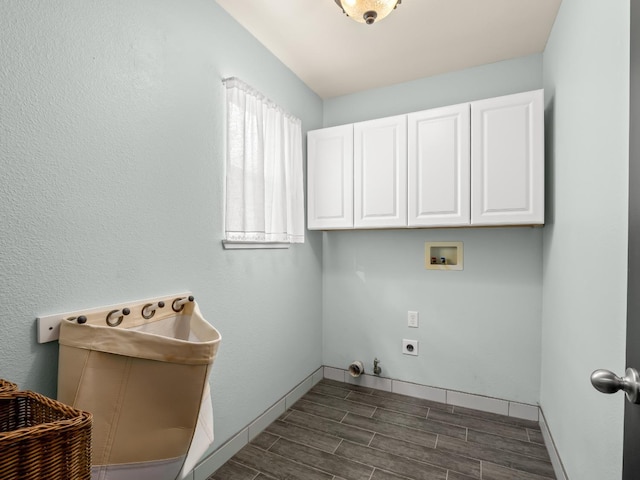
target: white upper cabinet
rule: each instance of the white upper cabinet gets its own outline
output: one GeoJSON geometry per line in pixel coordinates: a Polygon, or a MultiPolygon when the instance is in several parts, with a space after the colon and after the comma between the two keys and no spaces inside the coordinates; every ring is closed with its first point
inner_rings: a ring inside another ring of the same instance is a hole
{"type": "Polygon", "coordinates": [[[470,221],[470,105],[464,104],[408,114],[408,226],[452,226],[469,225],[470,221]]]}
{"type": "Polygon", "coordinates": [[[471,134],[472,177],[471,225],[531,225],[544,223],[544,117],[543,90],[529,92],[484,100],[471,103],[471,134]]]}
{"type": "Polygon", "coordinates": [[[405,227],[407,222],[407,115],[401,115],[354,124],[354,228],[364,228],[405,227]]]}
{"type": "Polygon", "coordinates": [[[330,229],[353,228],[353,125],[344,125],[313,131],[309,131],[307,135],[308,150],[307,161],[308,229],[330,229]]]}
{"type": "Polygon", "coordinates": [[[308,229],[320,229],[438,227],[512,225],[544,225],[544,90],[523,93],[308,132],[308,164],[307,173],[308,229]]]}

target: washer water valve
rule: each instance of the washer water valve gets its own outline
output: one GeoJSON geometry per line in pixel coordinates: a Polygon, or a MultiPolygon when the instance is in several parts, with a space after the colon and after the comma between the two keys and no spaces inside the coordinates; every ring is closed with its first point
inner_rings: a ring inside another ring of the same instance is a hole
{"type": "Polygon", "coordinates": [[[373,369],[373,373],[376,375],[380,375],[382,370],[380,366],[379,365],[380,361],[376,358],[375,357],[373,364],[374,365],[373,369]]]}

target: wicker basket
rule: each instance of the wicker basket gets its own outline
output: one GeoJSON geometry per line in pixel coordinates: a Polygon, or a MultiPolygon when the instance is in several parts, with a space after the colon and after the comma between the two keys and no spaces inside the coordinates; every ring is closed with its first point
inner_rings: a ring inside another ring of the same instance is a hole
{"type": "Polygon", "coordinates": [[[91,478],[91,433],[92,419],[91,414],[74,409],[66,405],[34,392],[26,391],[3,392],[0,396],[0,479],[7,480],[47,479],[52,480],[78,480],[91,478]]]}
{"type": "Polygon", "coordinates": [[[0,393],[8,392],[17,390],[17,385],[13,383],[3,379],[0,379],[0,393]]]}

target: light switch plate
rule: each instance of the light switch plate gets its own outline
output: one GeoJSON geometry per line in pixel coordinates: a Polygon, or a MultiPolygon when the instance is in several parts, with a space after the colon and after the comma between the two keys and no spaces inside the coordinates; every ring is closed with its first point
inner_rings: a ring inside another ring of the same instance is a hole
{"type": "Polygon", "coordinates": [[[419,326],[419,313],[416,311],[408,311],[407,319],[408,325],[408,327],[414,328],[418,328],[419,326]]]}

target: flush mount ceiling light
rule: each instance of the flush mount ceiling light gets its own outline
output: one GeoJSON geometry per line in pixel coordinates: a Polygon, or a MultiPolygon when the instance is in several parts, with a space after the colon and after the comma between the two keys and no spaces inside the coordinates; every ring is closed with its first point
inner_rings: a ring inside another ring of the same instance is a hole
{"type": "Polygon", "coordinates": [[[380,21],[384,18],[401,3],[401,0],[335,0],[336,4],[342,9],[345,14],[354,20],[361,23],[372,24],[376,21],[380,21]]]}

